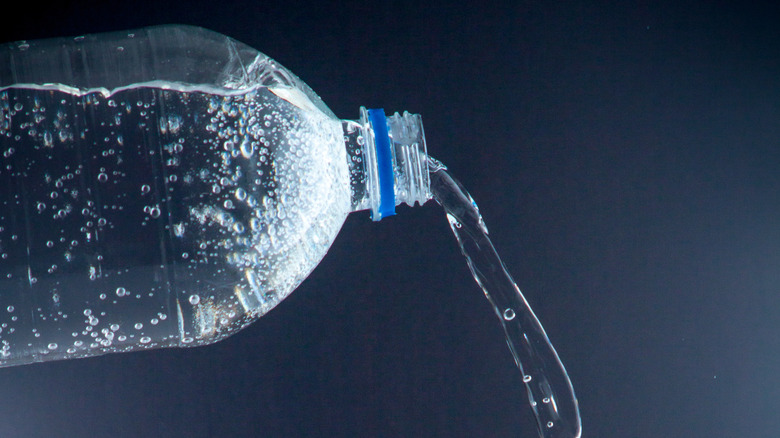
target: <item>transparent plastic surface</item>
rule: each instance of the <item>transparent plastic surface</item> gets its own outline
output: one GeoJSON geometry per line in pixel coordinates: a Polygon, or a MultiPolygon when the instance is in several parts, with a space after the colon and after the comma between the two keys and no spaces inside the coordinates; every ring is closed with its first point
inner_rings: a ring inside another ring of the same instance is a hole
{"type": "Polygon", "coordinates": [[[7,45],[0,51],[0,316],[0,366],[170,346],[190,346],[213,343],[244,327],[286,297],[321,260],[351,209],[349,174],[341,124],[304,84],[269,58],[224,36],[196,28],[171,26],[142,30],[143,35],[123,33],[7,45]]]}
{"type": "Polygon", "coordinates": [[[57,88],[75,95],[98,92],[105,96],[125,88],[136,88],[143,83],[151,87],[192,88],[217,90],[220,94],[260,87],[277,89],[281,97],[311,109],[316,108],[326,115],[336,118],[316,94],[296,76],[267,56],[244,44],[221,34],[198,27],[181,25],[166,25],[129,31],[30,41],[22,41],[0,45],[0,87],[57,88]]]}

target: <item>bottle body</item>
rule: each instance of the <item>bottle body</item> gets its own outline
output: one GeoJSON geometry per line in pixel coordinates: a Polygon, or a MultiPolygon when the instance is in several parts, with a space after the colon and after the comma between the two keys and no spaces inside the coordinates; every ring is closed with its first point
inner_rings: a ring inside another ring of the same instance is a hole
{"type": "MultiPolygon", "coordinates": [[[[188,82],[202,66],[170,66],[149,72],[149,62],[126,62],[112,69],[126,76],[114,82],[88,68],[50,69],[38,79],[42,67],[28,68],[30,80],[0,84],[0,244],[0,366],[150,348],[209,344],[240,330],[286,297],[322,259],[354,204],[350,190],[350,170],[341,123],[306,86],[267,57],[220,35],[188,27],[174,42],[163,27],[147,35],[109,44],[113,51],[122,46],[122,54],[143,52],[151,42],[190,59],[184,47],[203,48],[214,42],[223,59],[213,60],[212,75],[188,82]],[[76,75],[66,82],[57,75],[76,75]]],[[[105,37],[90,45],[51,43],[42,50],[57,53],[31,58],[30,66],[52,57],[103,59],[105,37]]],[[[173,54],[155,61],[165,65],[173,54]]]]}

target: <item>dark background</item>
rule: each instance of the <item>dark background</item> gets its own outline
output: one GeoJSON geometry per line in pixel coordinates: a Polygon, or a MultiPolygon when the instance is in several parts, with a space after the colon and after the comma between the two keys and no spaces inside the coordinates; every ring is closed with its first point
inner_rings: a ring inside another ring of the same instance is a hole
{"type": "MultiPolygon", "coordinates": [[[[585,437],[775,437],[780,435],[780,171],[780,10],[753,2],[505,2],[501,3],[371,2],[222,1],[172,2],[143,0],[130,2],[16,2],[0,29],[1,41],[75,35],[168,23],[196,24],[227,34],[275,58],[309,84],[339,117],[355,119],[361,105],[423,114],[430,153],[448,165],[477,200],[499,252],[538,315],[568,369],[581,405],[585,437]]],[[[471,278],[440,208],[431,203],[373,224],[366,213],[352,214],[325,260],[293,295],[249,328],[218,345],[188,350],[163,350],[0,369],[0,437],[535,437],[536,433],[519,373],[513,364],[494,313],[471,278]]]]}

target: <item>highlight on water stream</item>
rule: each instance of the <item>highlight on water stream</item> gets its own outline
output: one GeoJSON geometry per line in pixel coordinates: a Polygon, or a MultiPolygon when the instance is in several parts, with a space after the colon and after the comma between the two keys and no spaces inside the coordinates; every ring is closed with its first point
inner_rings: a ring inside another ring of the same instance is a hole
{"type": "Polygon", "coordinates": [[[581,421],[578,403],[571,381],[565,368],[541,324],[501,260],[488,236],[488,231],[476,203],[462,185],[450,175],[445,166],[429,156],[429,168],[431,176],[431,188],[434,198],[445,210],[448,221],[475,280],[492,306],[504,330],[508,347],[522,375],[522,379],[526,387],[531,408],[535,416],[540,437],[547,438],[581,437],[581,421]]]}

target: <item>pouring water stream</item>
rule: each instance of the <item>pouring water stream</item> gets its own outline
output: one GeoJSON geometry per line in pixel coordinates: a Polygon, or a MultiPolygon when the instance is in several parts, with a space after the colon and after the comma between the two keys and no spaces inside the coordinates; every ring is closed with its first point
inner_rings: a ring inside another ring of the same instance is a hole
{"type": "Polygon", "coordinates": [[[462,185],[450,175],[446,167],[435,159],[428,157],[428,163],[431,179],[431,190],[435,199],[445,210],[449,223],[474,278],[491,304],[504,330],[508,347],[523,377],[532,411],[535,415],[539,436],[543,438],[579,438],[581,434],[581,421],[578,404],[569,376],[541,324],[501,260],[488,236],[488,230],[479,212],[477,205],[462,185]]]}

